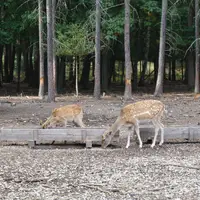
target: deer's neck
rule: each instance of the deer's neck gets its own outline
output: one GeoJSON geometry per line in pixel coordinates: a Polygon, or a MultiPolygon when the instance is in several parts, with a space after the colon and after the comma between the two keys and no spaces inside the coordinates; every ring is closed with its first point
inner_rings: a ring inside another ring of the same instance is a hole
{"type": "Polygon", "coordinates": [[[118,131],[123,124],[122,119],[121,121],[121,117],[118,117],[114,124],[111,126],[110,130],[112,131],[113,135],[118,131]]]}

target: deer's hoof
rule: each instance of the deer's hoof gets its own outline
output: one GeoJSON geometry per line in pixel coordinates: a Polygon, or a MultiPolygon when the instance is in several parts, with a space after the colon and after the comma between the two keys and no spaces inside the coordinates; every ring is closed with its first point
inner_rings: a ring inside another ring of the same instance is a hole
{"type": "Polygon", "coordinates": [[[162,142],[160,142],[159,145],[160,146],[164,143],[162,142]]]}
{"type": "Polygon", "coordinates": [[[151,148],[154,148],[155,145],[153,144],[152,143],[151,148]]]}

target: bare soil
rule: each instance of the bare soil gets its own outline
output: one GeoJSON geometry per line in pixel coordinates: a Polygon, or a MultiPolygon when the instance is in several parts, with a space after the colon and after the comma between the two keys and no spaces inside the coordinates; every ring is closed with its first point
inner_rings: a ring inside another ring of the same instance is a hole
{"type": "MultiPolygon", "coordinates": [[[[161,147],[156,146],[156,149],[151,149],[149,144],[145,144],[141,151],[136,144],[132,142],[131,146],[128,150],[124,149],[126,143],[122,144],[122,148],[109,148],[104,150],[99,147],[88,149],[79,146],[75,146],[62,149],[56,147],[56,149],[30,149],[25,145],[0,145],[0,199],[5,200],[24,199],[28,200],[35,199],[41,200],[92,199],[106,199],[147,200],[158,199],[195,200],[200,199],[200,143],[195,143],[165,144],[161,147]]],[[[77,103],[83,106],[84,112],[84,123],[89,127],[106,127],[115,121],[120,111],[121,107],[129,103],[144,99],[153,99],[154,97],[148,94],[138,94],[133,96],[133,100],[125,103],[120,95],[116,95],[106,96],[100,100],[96,100],[90,96],[83,95],[78,98],[73,96],[59,96],[54,103],[48,103],[33,96],[21,96],[15,97],[5,96],[0,98],[0,128],[40,128],[40,121],[44,120],[50,115],[53,108],[68,104],[77,103]]],[[[200,122],[200,100],[195,100],[192,94],[187,93],[177,94],[169,93],[158,99],[165,103],[168,113],[163,119],[163,122],[166,126],[177,125],[187,126],[192,125],[198,125],[200,122]]]]}

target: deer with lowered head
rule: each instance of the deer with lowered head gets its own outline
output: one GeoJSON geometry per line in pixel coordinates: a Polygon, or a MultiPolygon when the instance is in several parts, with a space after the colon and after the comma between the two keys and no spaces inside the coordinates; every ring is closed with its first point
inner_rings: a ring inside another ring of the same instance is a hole
{"type": "MultiPolygon", "coordinates": [[[[139,147],[142,148],[142,141],[140,136],[139,123],[140,120],[150,120],[153,124],[155,128],[155,133],[153,141],[151,147],[154,148],[159,130],[160,128],[161,132],[161,140],[159,144],[160,145],[162,145],[164,141],[164,126],[161,122],[161,118],[163,115],[165,110],[165,106],[161,101],[155,100],[144,100],[131,104],[127,105],[121,109],[120,115],[119,115],[117,119],[112,126],[105,131],[102,137],[102,147],[105,148],[109,145],[116,132],[118,132],[121,127],[126,124],[130,124],[133,126],[134,130],[135,131],[139,141],[139,147]]],[[[130,145],[130,139],[131,133],[129,133],[128,136],[126,147],[127,149],[130,145]]]]}
{"type": "Polygon", "coordinates": [[[42,124],[42,128],[47,128],[45,127],[51,126],[59,122],[65,123],[64,124],[66,127],[67,125],[67,123],[70,122],[74,122],[77,126],[81,127],[85,127],[85,125],[82,121],[83,117],[83,111],[81,106],[74,104],[72,105],[68,105],[57,108],[55,108],[52,112],[51,116],[42,124]]]}

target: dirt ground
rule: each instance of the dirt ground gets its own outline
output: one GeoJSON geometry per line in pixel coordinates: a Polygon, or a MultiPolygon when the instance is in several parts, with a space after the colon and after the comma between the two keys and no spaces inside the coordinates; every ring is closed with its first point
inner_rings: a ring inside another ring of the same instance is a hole
{"type": "MultiPolygon", "coordinates": [[[[60,149],[30,149],[25,145],[0,145],[0,200],[6,200],[23,199],[30,200],[34,199],[43,200],[87,199],[110,200],[114,199],[147,200],[157,199],[162,200],[168,199],[179,200],[195,200],[200,199],[200,143],[184,144],[165,144],[161,147],[156,146],[156,149],[151,149],[149,144],[145,144],[141,151],[136,144],[132,143],[129,149],[124,149],[125,144],[120,148],[109,148],[104,150],[99,147],[88,149],[81,147],[76,147],[60,149]]],[[[59,96],[54,103],[49,103],[32,96],[21,96],[15,97],[5,96],[0,98],[0,128],[39,128],[41,120],[45,120],[50,114],[53,108],[68,104],[77,103],[83,106],[84,112],[84,123],[89,127],[106,127],[114,122],[119,113],[121,107],[129,103],[144,99],[153,99],[153,95],[143,94],[138,94],[133,96],[133,100],[125,103],[120,95],[116,95],[106,96],[98,101],[89,96],[80,96],[79,98],[72,96],[59,96]]],[[[200,125],[200,99],[195,101],[192,94],[183,93],[181,94],[174,94],[170,93],[163,96],[160,100],[165,103],[168,114],[162,119],[165,126],[178,125],[200,125]]]]}
{"type": "Polygon", "coordinates": [[[85,124],[89,127],[102,127],[107,126],[113,123],[119,114],[121,108],[127,104],[130,103],[145,99],[158,99],[162,101],[166,106],[168,112],[163,119],[163,123],[167,126],[174,125],[198,125],[200,122],[200,98],[195,101],[193,95],[188,93],[178,94],[166,94],[160,98],[156,98],[151,95],[145,94],[141,94],[133,96],[133,100],[125,102],[123,101],[122,96],[112,95],[103,97],[101,100],[96,100],[91,96],[85,96],[87,95],[77,97],[73,96],[61,96],[57,97],[55,103],[48,103],[44,100],[40,100],[39,98],[34,96],[8,97],[0,97],[0,111],[1,115],[0,122],[0,126],[6,128],[15,128],[22,127],[26,128],[33,127],[39,127],[41,121],[43,121],[50,116],[52,109],[65,105],[70,104],[78,104],[82,106],[84,111],[84,116],[83,120],[85,124]]]}

